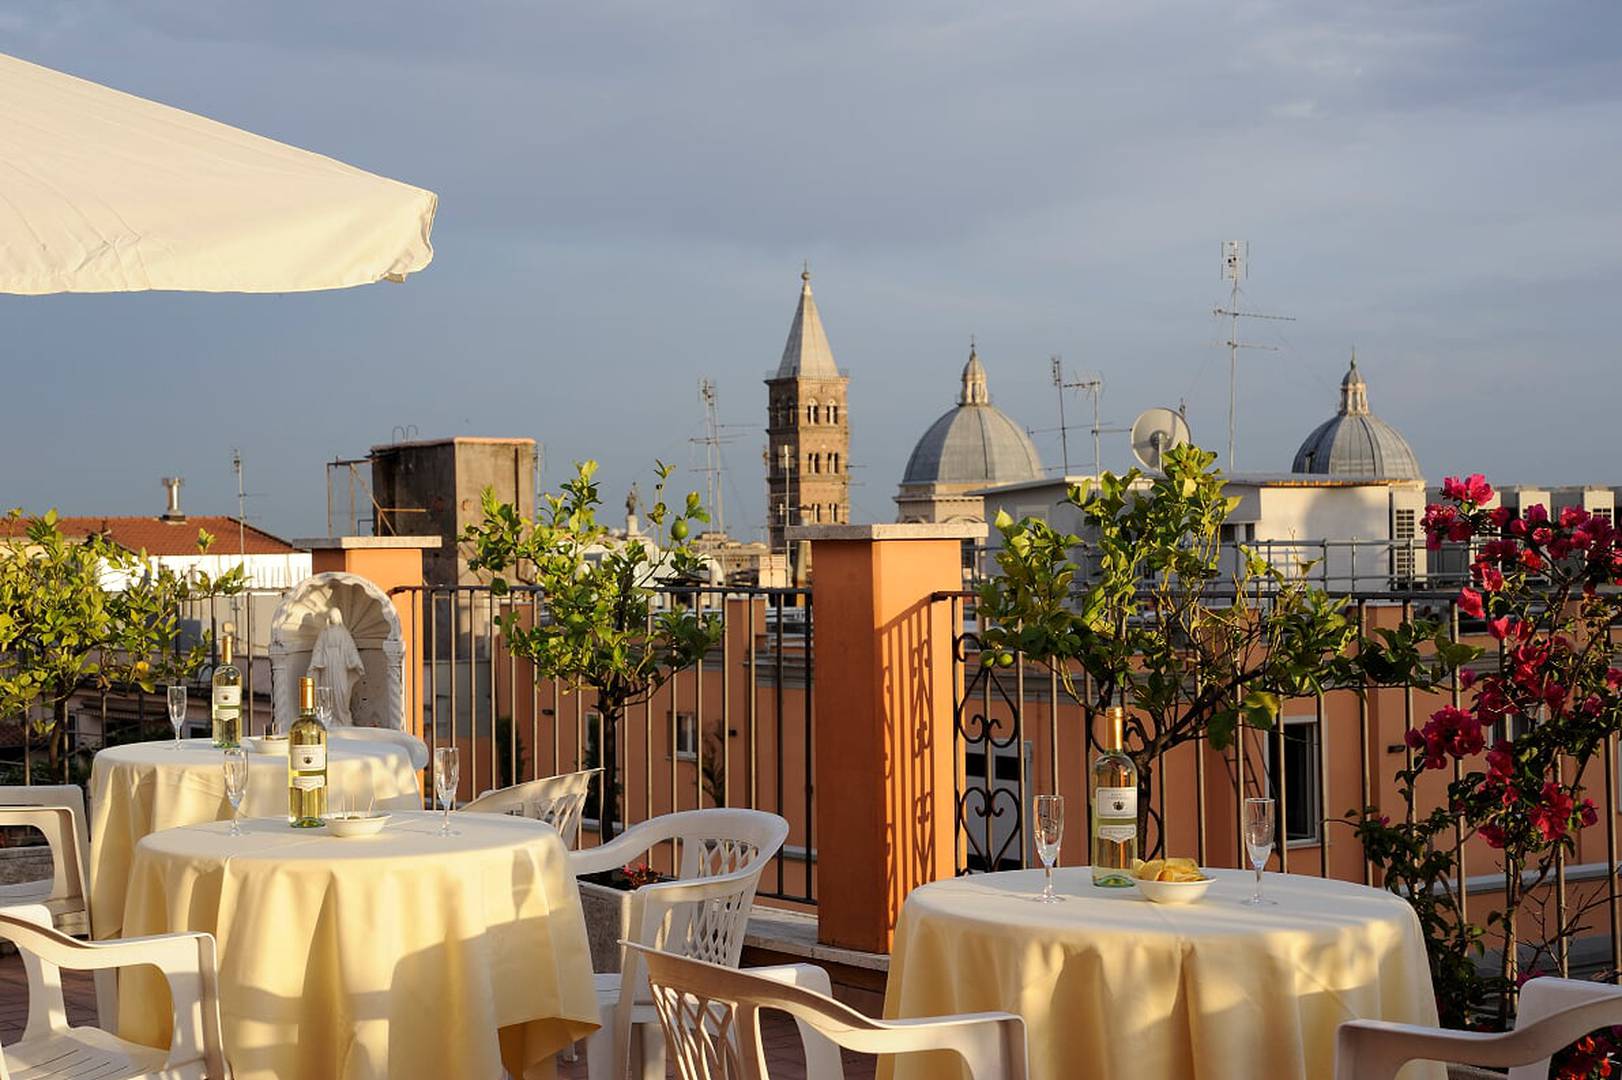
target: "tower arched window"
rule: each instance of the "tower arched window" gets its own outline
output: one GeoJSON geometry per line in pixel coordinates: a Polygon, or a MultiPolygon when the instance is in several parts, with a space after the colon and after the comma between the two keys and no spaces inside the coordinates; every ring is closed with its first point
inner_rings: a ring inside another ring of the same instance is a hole
{"type": "Polygon", "coordinates": [[[819,423],[820,413],[820,408],[818,403],[814,399],[806,404],[805,410],[806,422],[809,424],[815,424],[819,423]]]}
{"type": "Polygon", "coordinates": [[[840,406],[836,403],[830,403],[828,406],[828,424],[839,424],[839,418],[840,406]]]}
{"type": "Polygon", "coordinates": [[[821,470],[821,454],[813,452],[808,457],[808,472],[812,474],[818,474],[821,470]]]}
{"type": "Polygon", "coordinates": [[[840,456],[836,451],[829,454],[829,473],[838,474],[840,470],[840,456]]]}

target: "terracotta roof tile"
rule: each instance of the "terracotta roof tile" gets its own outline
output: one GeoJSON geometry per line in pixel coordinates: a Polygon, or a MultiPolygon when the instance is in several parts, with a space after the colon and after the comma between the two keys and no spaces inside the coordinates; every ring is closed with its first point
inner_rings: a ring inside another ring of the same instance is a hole
{"type": "MultiPolygon", "coordinates": [[[[120,546],[132,551],[144,550],[150,556],[195,555],[198,530],[205,530],[216,538],[211,553],[219,555],[242,554],[288,554],[299,550],[278,537],[250,525],[242,531],[242,543],[239,547],[237,518],[221,515],[194,515],[173,523],[156,517],[119,517],[83,516],[58,518],[58,528],[65,536],[80,537],[102,532],[120,546]]],[[[0,521],[0,537],[22,536],[26,530],[26,521],[11,523],[0,521]]]]}

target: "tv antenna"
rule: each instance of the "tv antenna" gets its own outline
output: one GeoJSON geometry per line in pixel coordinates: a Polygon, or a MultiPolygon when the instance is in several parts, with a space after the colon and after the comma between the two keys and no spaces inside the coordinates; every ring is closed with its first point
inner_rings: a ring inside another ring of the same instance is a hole
{"type": "Polygon", "coordinates": [[[1101,397],[1104,389],[1104,382],[1100,374],[1085,379],[1067,380],[1063,367],[1062,357],[1054,354],[1050,359],[1052,378],[1059,400],[1059,426],[1063,474],[1068,475],[1069,471],[1067,426],[1064,410],[1064,394],[1066,390],[1079,390],[1089,394],[1092,399],[1092,424],[1090,430],[1093,440],[1094,476],[1101,473],[1101,444],[1100,437],[1102,433],[1125,431],[1127,429],[1102,425],[1100,418],[1101,397]]]}
{"type": "Polygon", "coordinates": [[[1162,407],[1154,407],[1141,412],[1131,427],[1131,446],[1133,454],[1144,467],[1156,472],[1161,471],[1165,452],[1175,447],[1186,445],[1191,441],[1191,433],[1185,418],[1180,411],[1162,407]]]}
{"type": "Polygon", "coordinates": [[[1296,321],[1292,316],[1258,313],[1239,310],[1240,283],[1248,274],[1248,241],[1228,240],[1222,244],[1223,277],[1232,283],[1228,308],[1217,307],[1212,310],[1214,315],[1230,318],[1230,331],[1226,344],[1230,353],[1230,387],[1228,411],[1228,437],[1226,467],[1230,473],[1235,469],[1235,429],[1237,358],[1239,349],[1278,351],[1277,346],[1240,341],[1238,319],[1249,318],[1276,321],[1296,321]]]}
{"type": "Polygon", "coordinates": [[[232,467],[235,474],[237,489],[239,545],[239,558],[245,558],[245,548],[246,494],[244,484],[243,460],[239,448],[232,448],[232,467]]]}
{"type": "Polygon", "coordinates": [[[724,506],[724,462],[722,446],[735,440],[734,436],[722,434],[730,426],[719,423],[716,385],[712,379],[705,377],[699,380],[699,396],[705,412],[703,436],[689,440],[695,444],[702,444],[705,449],[705,464],[702,470],[706,478],[706,507],[711,510],[716,530],[726,533],[724,506]]]}

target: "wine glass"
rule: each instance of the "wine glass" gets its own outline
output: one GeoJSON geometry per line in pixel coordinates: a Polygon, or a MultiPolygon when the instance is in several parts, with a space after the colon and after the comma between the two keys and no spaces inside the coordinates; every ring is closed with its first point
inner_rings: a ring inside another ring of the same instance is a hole
{"type": "Polygon", "coordinates": [[[1270,798],[1247,798],[1244,802],[1243,814],[1244,836],[1247,851],[1256,876],[1254,896],[1243,902],[1254,905],[1271,905],[1277,902],[1264,897],[1262,892],[1263,870],[1273,849],[1275,828],[1275,801],[1270,798]]]}
{"type": "Polygon", "coordinates": [[[316,687],[316,712],[318,720],[325,726],[330,727],[334,710],[334,693],[331,687],[323,684],[316,687]]]}
{"type": "Polygon", "coordinates": [[[223,750],[223,767],[227,797],[232,811],[231,825],[229,835],[234,836],[242,836],[238,818],[239,810],[247,789],[249,768],[247,754],[239,746],[223,750]]]}
{"type": "Polygon", "coordinates": [[[1035,847],[1045,871],[1045,881],[1043,891],[1034,899],[1038,902],[1046,903],[1061,902],[1064,898],[1055,894],[1053,888],[1053,870],[1059,854],[1064,825],[1064,798],[1058,795],[1037,795],[1034,799],[1033,814],[1035,847]]]}
{"type": "Polygon", "coordinates": [[[438,747],[434,752],[434,778],[436,794],[444,812],[440,834],[444,837],[459,835],[458,831],[450,829],[449,816],[458,787],[459,777],[459,749],[455,747],[438,747]]]}
{"type": "Polygon", "coordinates": [[[188,702],[188,690],[184,684],[169,684],[167,688],[167,703],[169,719],[174,732],[173,750],[182,750],[181,732],[185,722],[188,702]]]}

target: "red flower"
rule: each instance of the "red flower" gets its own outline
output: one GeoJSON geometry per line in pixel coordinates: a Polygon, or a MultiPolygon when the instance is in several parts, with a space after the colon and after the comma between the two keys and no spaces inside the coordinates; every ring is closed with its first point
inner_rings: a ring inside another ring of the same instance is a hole
{"type": "Polygon", "coordinates": [[[1515,629],[1515,620],[1511,617],[1506,615],[1488,621],[1488,632],[1496,639],[1502,641],[1509,637],[1515,629]]]}
{"type": "Polygon", "coordinates": [[[1477,678],[1476,672],[1467,669],[1459,672],[1459,681],[1461,689],[1468,689],[1473,686],[1477,678]]]}
{"type": "Polygon", "coordinates": [[[1487,823],[1480,826],[1479,833],[1490,846],[1496,849],[1502,849],[1505,844],[1505,834],[1501,827],[1492,823],[1487,823]]]}
{"type": "Polygon", "coordinates": [[[1544,568],[1544,559],[1534,550],[1527,548],[1520,553],[1520,562],[1529,570],[1535,572],[1544,568]]]}
{"type": "Polygon", "coordinates": [[[1585,828],[1590,827],[1597,823],[1598,817],[1597,809],[1591,799],[1585,799],[1579,811],[1581,826],[1585,828]]]}
{"type": "Polygon", "coordinates": [[[1494,526],[1502,529],[1511,518],[1511,509],[1501,506],[1493,508],[1487,512],[1488,518],[1494,526]]]}
{"type": "Polygon", "coordinates": [[[1444,497],[1456,502],[1480,504],[1490,501],[1493,495],[1493,490],[1482,474],[1473,474],[1461,480],[1458,476],[1445,478],[1442,490],[1444,497]]]}
{"type": "Polygon", "coordinates": [[[1458,606],[1461,613],[1471,618],[1484,618],[1484,608],[1481,594],[1473,589],[1466,587],[1461,590],[1458,597],[1458,606]]]}
{"type": "Polygon", "coordinates": [[[1512,744],[1505,740],[1499,740],[1487,754],[1487,760],[1490,776],[1496,779],[1506,780],[1512,774],[1514,765],[1512,744]]]}
{"type": "Polygon", "coordinates": [[[1508,522],[1508,531],[1512,536],[1519,537],[1523,537],[1528,533],[1528,528],[1526,522],[1518,517],[1508,522]]]}
{"type": "Polygon", "coordinates": [[[1545,524],[1550,520],[1546,507],[1541,504],[1535,504],[1528,507],[1523,515],[1526,521],[1535,525],[1545,524]]]}
{"type": "Polygon", "coordinates": [[[1608,668],[1606,675],[1606,681],[1608,686],[1613,690],[1622,688],[1622,669],[1614,668],[1608,668]]]}
{"type": "Polygon", "coordinates": [[[1587,521],[1590,515],[1584,508],[1573,506],[1569,506],[1562,509],[1559,516],[1559,523],[1562,528],[1570,529],[1583,524],[1587,521]]]}
{"type": "Polygon", "coordinates": [[[1554,535],[1553,530],[1546,526],[1540,526],[1532,530],[1531,535],[1531,541],[1540,546],[1545,546],[1549,544],[1554,535]]]}

